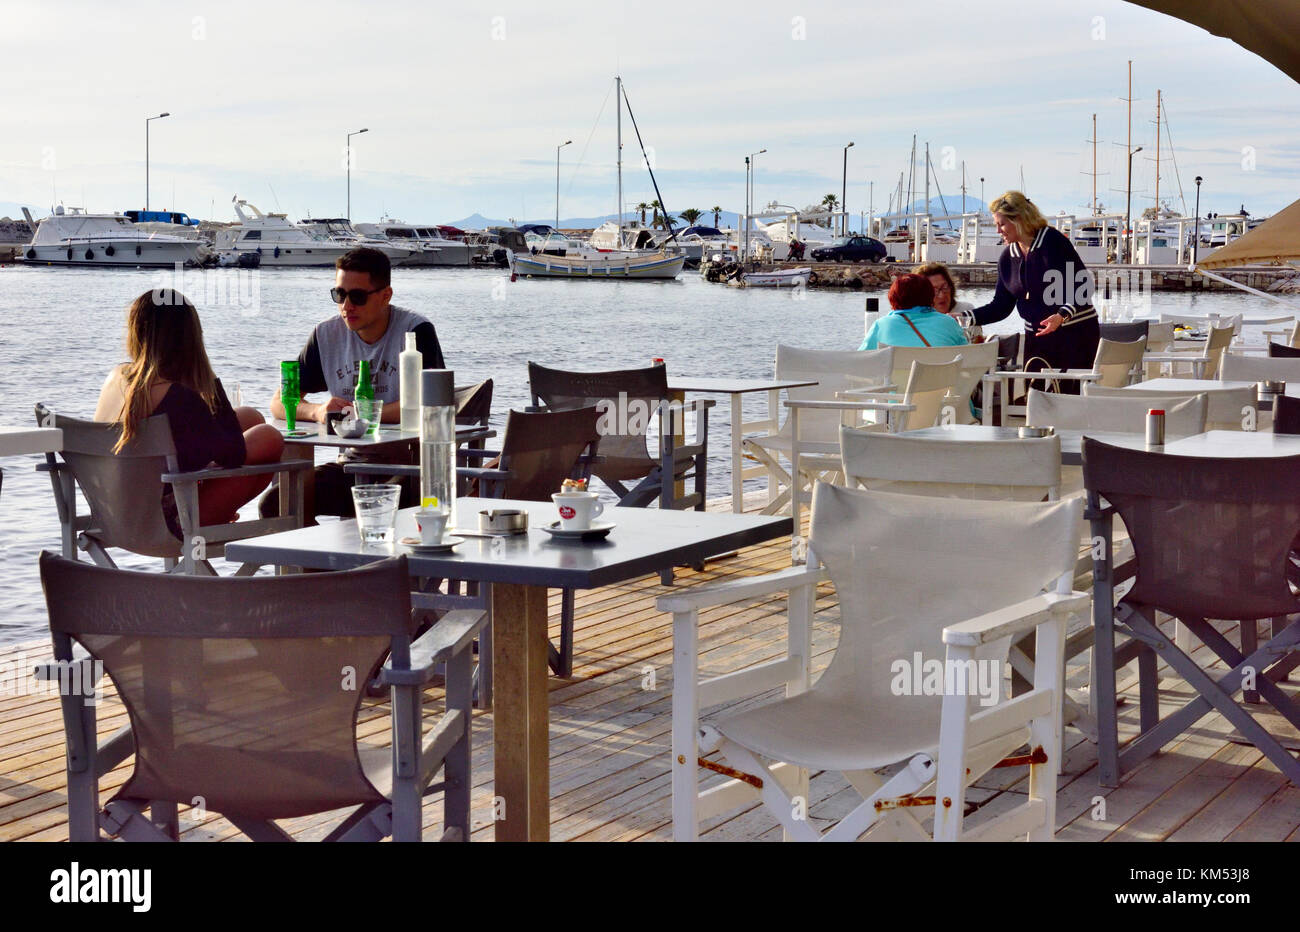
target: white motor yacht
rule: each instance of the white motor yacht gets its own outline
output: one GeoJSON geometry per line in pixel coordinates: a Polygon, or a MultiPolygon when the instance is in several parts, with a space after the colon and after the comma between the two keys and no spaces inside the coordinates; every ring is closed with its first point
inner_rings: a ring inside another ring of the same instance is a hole
{"type": "Polygon", "coordinates": [[[358,223],[355,230],[362,235],[379,239],[401,246],[414,246],[420,250],[407,264],[469,267],[473,250],[469,244],[445,237],[437,225],[415,225],[385,217],[374,223],[358,223]]]}
{"type": "Polygon", "coordinates": [[[344,245],[349,248],[368,247],[383,252],[393,265],[426,264],[421,261],[422,248],[414,244],[406,245],[396,245],[387,240],[360,234],[346,218],[311,218],[298,221],[298,226],[317,239],[344,245]]]}
{"type": "Polygon", "coordinates": [[[80,208],[69,208],[59,205],[53,209],[50,216],[40,221],[31,241],[22,251],[22,256],[28,263],[73,266],[171,267],[178,265],[199,265],[204,244],[196,239],[138,230],[127,216],[115,213],[91,214],[80,208]]]}
{"type": "Polygon", "coordinates": [[[285,213],[266,214],[247,201],[235,198],[234,208],[240,222],[217,232],[215,245],[219,254],[226,256],[253,253],[260,255],[260,266],[305,266],[310,267],[333,266],[337,258],[349,251],[353,246],[314,238],[309,233],[289,222],[285,213]]]}

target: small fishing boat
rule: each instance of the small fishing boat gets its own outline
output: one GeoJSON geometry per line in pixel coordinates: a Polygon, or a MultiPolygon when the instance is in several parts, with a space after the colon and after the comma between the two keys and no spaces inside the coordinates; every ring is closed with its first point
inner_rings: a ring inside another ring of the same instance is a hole
{"type": "Polygon", "coordinates": [[[762,272],[744,273],[740,279],[743,287],[803,287],[808,284],[812,271],[811,267],[777,270],[769,272],[762,272]]]}
{"type": "Polygon", "coordinates": [[[517,275],[587,279],[674,279],[681,273],[685,260],[683,255],[672,256],[661,252],[645,254],[619,253],[603,253],[596,256],[560,256],[549,254],[512,253],[510,257],[512,272],[517,275]]]}

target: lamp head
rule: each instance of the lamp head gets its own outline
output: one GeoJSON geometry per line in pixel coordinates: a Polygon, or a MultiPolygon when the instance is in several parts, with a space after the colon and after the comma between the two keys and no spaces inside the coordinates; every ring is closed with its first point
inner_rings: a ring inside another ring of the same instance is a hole
{"type": "Polygon", "coordinates": [[[1195,182],[1198,187],[1199,187],[1202,182],[1202,176],[1196,176],[1195,178],[1195,182]]]}

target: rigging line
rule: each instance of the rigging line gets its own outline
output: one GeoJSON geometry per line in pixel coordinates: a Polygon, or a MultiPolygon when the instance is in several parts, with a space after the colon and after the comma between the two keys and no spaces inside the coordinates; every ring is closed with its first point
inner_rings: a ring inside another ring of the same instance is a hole
{"type": "Polygon", "coordinates": [[[626,86],[624,82],[622,89],[624,101],[627,105],[628,112],[641,149],[643,159],[651,178],[662,213],[670,234],[669,240],[676,240],[676,235],[672,220],[672,215],[668,210],[658,187],[654,173],[649,164],[649,160],[629,101],[626,94],[626,86]]]}
{"type": "Polygon", "coordinates": [[[568,184],[564,192],[567,197],[570,193],[578,171],[585,164],[585,157],[592,139],[598,127],[609,97],[612,92],[612,87],[608,88],[600,109],[579,157],[571,170],[568,184]]]}
{"type": "MultiPolygon", "coordinates": [[[[938,180],[937,173],[933,169],[932,161],[927,154],[928,169],[932,176],[941,201],[941,207],[945,216],[949,213],[938,180]]],[[[949,229],[952,229],[952,221],[949,219],[949,229]]],[[[928,203],[926,213],[929,214],[929,206],[928,203]]]]}
{"type": "MultiPolygon", "coordinates": [[[[1163,100],[1161,103],[1161,109],[1164,114],[1164,118],[1166,137],[1169,142],[1170,157],[1174,165],[1176,179],[1179,189],[1179,195],[1182,206],[1182,214],[1186,217],[1186,203],[1176,160],[1176,156],[1169,130],[1167,112],[1163,100]]],[[[1157,134],[1159,131],[1159,124],[1157,127],[1157,134]]]]}

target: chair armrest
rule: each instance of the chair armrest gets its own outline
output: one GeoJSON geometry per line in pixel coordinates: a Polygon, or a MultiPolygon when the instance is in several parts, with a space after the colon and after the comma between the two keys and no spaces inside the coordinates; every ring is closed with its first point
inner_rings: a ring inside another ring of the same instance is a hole
{"type": "Polygon", "coordinates": [[[943,642],[947,645],[967,647],[974,647],[1008,636],[1025,632],[1053,617],[1061,617],[1089,610],[1091,597],[1088,593],[1072,592],[1067,594],[1045,593],[1023,601],[947,627],[943,630],[943,642]]]}
{"type": "Polygon", "coordinates": [[[902,412],[915,410],[915,405],[910,403],[893,402],[858,401],[838,400],[786,400],[785,406],[792,408],[835,410],[874,410],[897,411],[902,412]]]}
{"type": "Polygon", "coordinates": [[[273,463],[251,465],[229,468],[210,468],[187,472],[165,473],[161,474],[161,481],[168,483],[194,482],[201,480],[306,471],[314,469],[314,464],[307,460],[287,460],[273,463]]]}
{"type": "Polygon", "coordinates": [[[830,578],[824,569],[799,566],[760,576],[709,585],[694,587],[688,590],[658,598],[656,605],[659,611],[671,613],[694,610],[764,597],[779,592],[816,584],[830,578]]]}
{"type": "Polygon", "coordinates": [[[677,410],[684,411],[702,411],[716,406],[717,403],[715,399],[705,398],[696,398],[672,403],[677,410]]]}
{"type": "Polygon", "coordinates": [[[488,621],[487,613],[479,609],[463,609],[450,612],[410,645],[410,670],[393,670],[391,657],[386,663],[380,674],[381,681],[387,685],[423,686],[432,678],[438,665],[466,649],[488,621]]]}
{"type": "Polygon", "coordinates": [[[843,390],[836,393],[837,398],[851,399],[858,396],[882,393],[895,393],[899,390],[897,383],[892,382],[888,382],[872,387],[862,387],[843,390]]]}
{"type": "Polygon", "coordinates": [[[504,481],[512,477],[514,473],[509,470],[475,467],[456,467],[456,473],[459,478],[476,479],[486,479],[504,481]]]}
{"type": "Polygon", "coordinates": [[[497,450],[476,449],[470,448],[471,449],[458,450],[456,455],[464,456],[468,458],[477,458],[484,459],[501,455],[501,451],[497,450]]]}
{"type": "Polygon", "coordinates": [[[988,371],[983,378],[993,378],[1002,380],[1019,379],[1049,380],[1056,379],[1062,379],[1084,381],[1095,381],[1101,378],[1100,373],[1089,370],[1072,370],[1062,371],[1046,369],[1035,372],[999,370],[988,371]]]}
{"type": "Polygon", "coordinates": [[[356,463],[344,463],[344,474],[359,475],[407,476],[414,477],[419,477],[419,466],[410,464],[356,463]]]}

